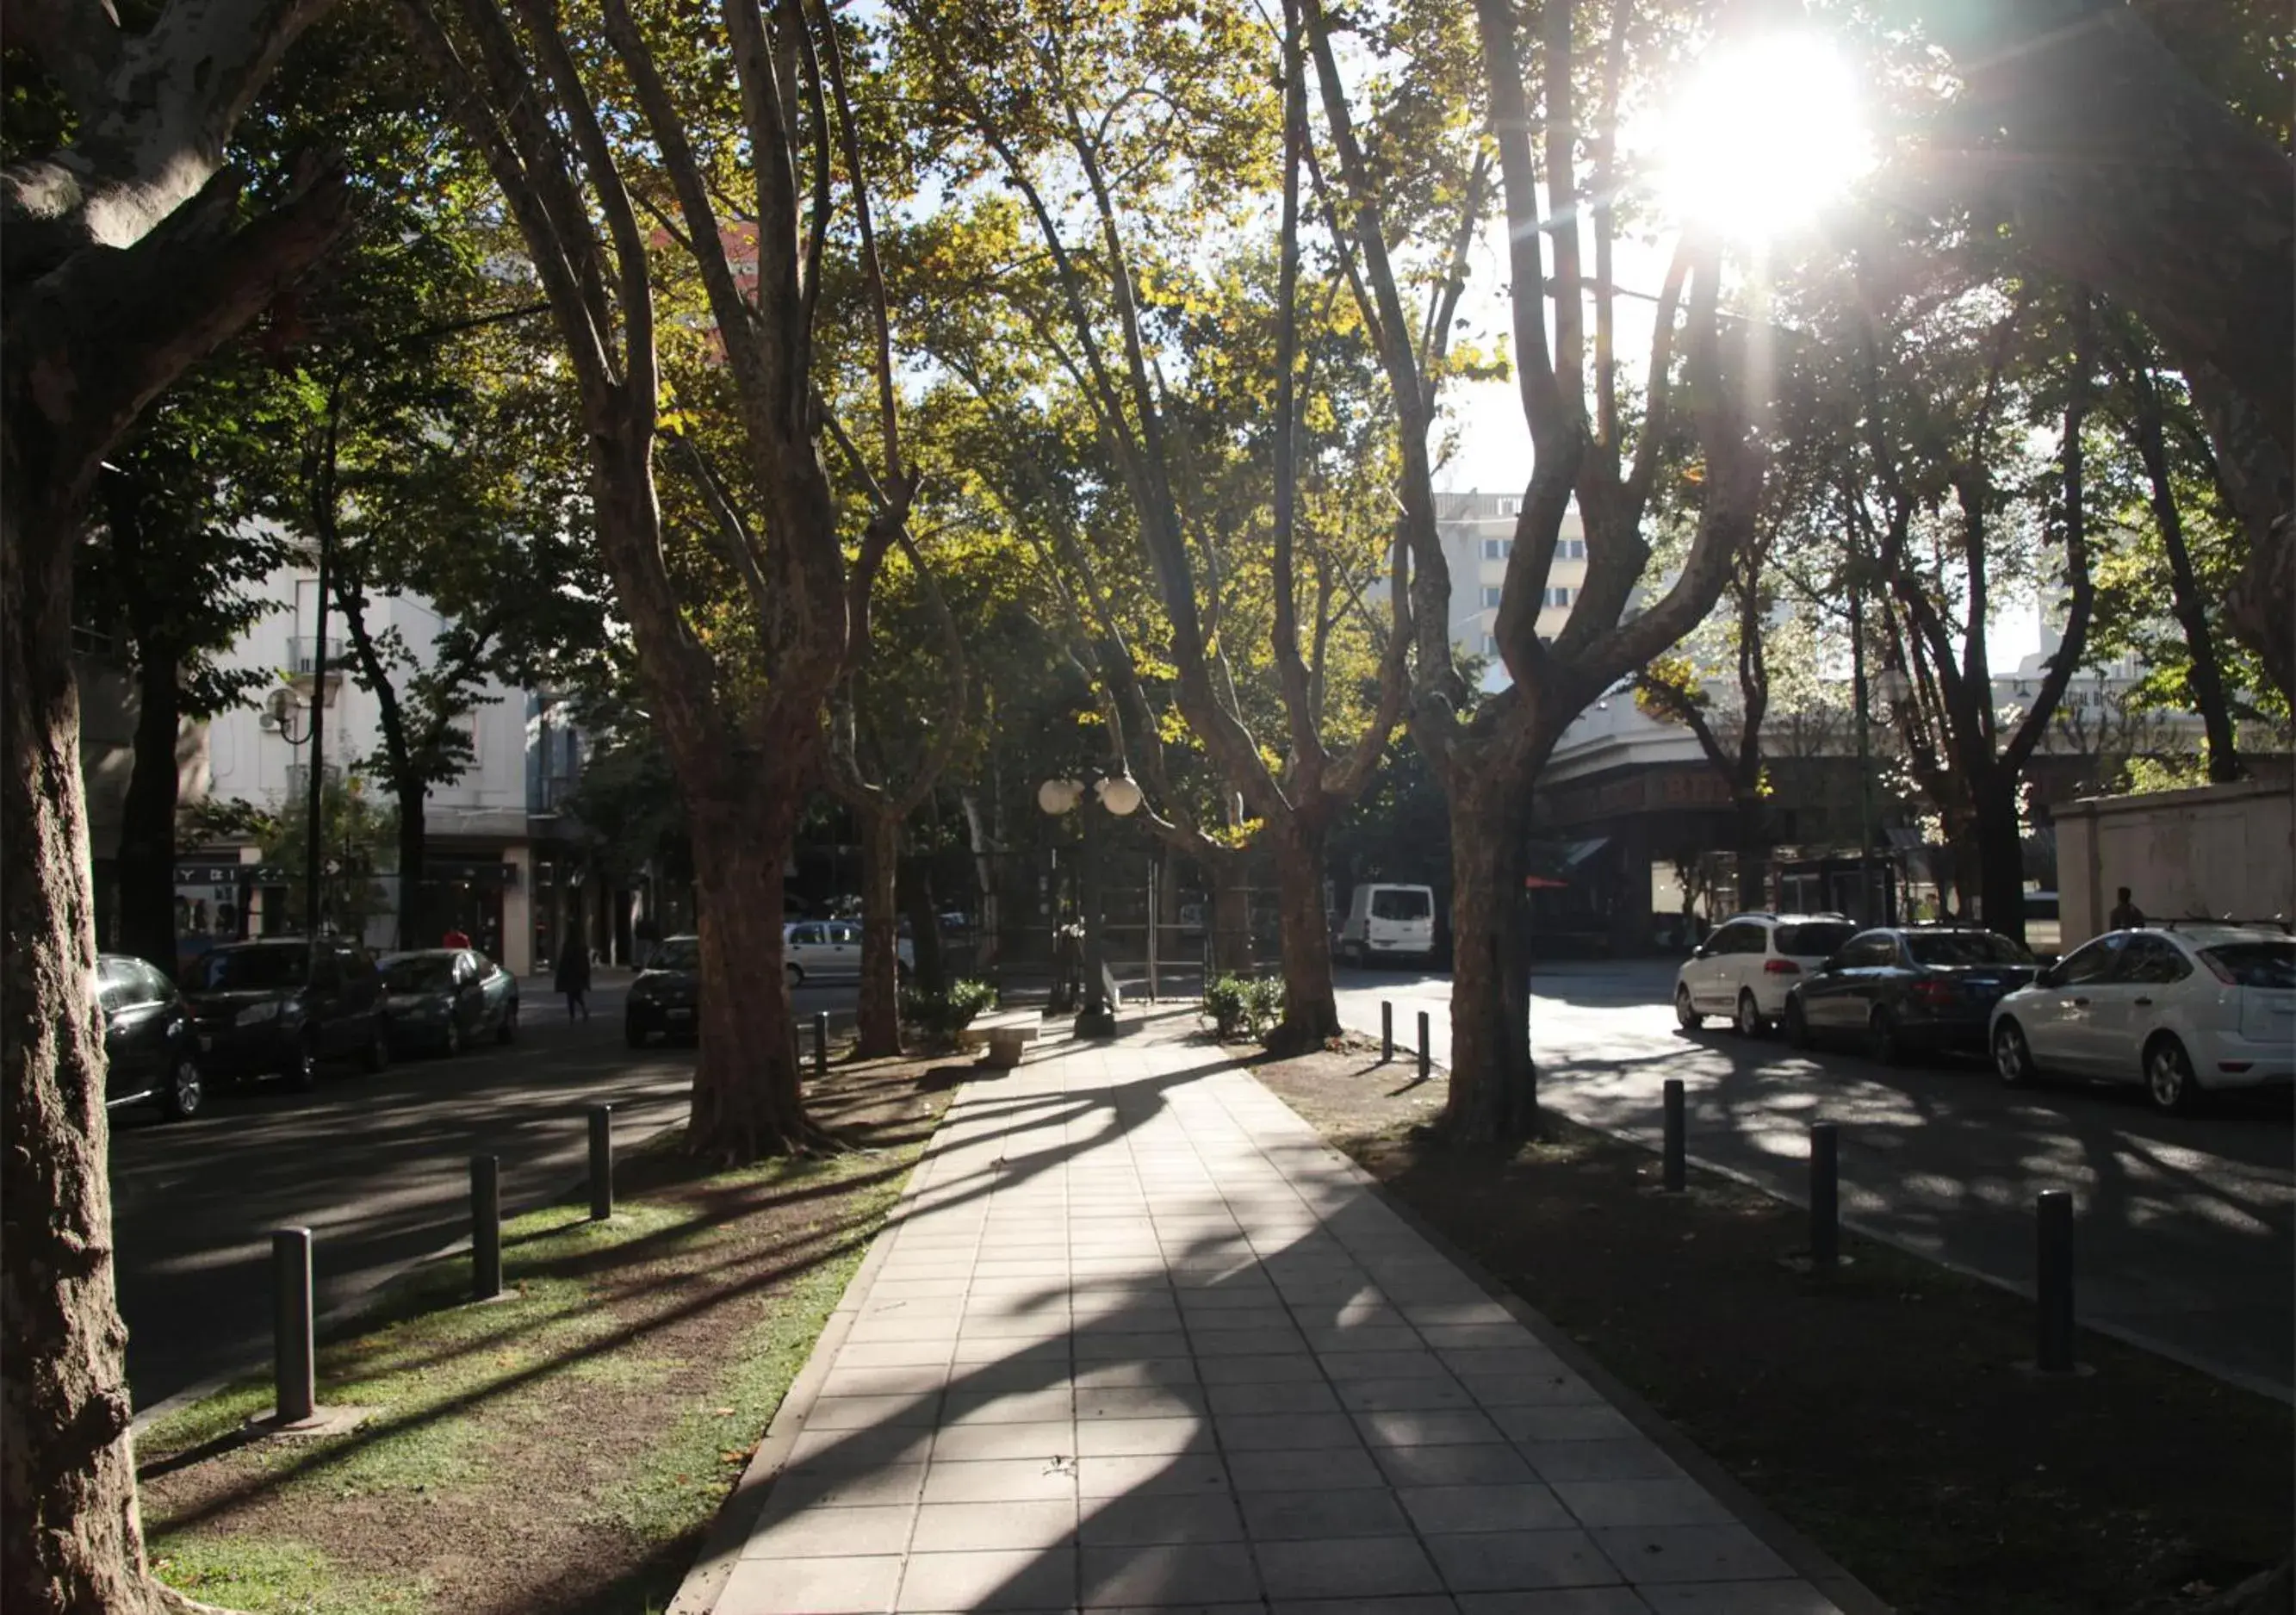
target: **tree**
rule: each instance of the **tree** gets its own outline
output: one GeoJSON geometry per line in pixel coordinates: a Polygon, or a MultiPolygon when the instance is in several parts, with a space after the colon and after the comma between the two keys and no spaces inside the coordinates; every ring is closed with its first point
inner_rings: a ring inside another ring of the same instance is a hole
{"type": "Polygon", "coordinates": [[[150,1611],[167,1598],[144,1566],[111,1255],[103,1058],[92,987],[94,949],[76,693],[69,654],[74,552],[100,465],[147,405],[183,371],[248,323],[324,250],[342,218],[344,187],[324,164],[305,164],[271,206],[250,217],[241,200],[246,176],[223,161],[234,127],[274,66],[325,0],[170,0],[140,35],[121,31],[107,9],[64,0],[25,0],[8,8],[9,35],[51,84],[64,111],[48,144],[27,148],[12,132],[0,188],[0,905],[5,905],[0,983],[0,1144],[11,1161],[0,1187],[8,1254],[0,1279],[0,1322],[11,1341],[0,1391],[0,1602],[12,1611],[150,1611]]]}
{"type": "MultiPolygon", "coordinates": [[[[1367,783],[1402,709],[1406,636],[1398,627],[1367,720],[1348,735],[1332,720],[1322,661],[1337,562],[1309,546],[1302,511],[1301,184],[1311,140],[1296,17],[1278,37],[1280,106],[1269,107],[1243,14],[1222,6],[1191,10],[1185,28],[1168,27],[1155,6],[1079,19],[1069,12],[1027,12],[995,20],[917,3],[905,8],[912,46],[928,64],[933,93],[967,141],[955,166],[988,171],[1014,193],[1049,270],[1011,297],[1037,299],[1034,337],[1086,407],[1116,470],[1168,638],[1174,704],[1272,848],[1279,889],[1285,1008],[1272,1046],[1313,1046],[1338,1031],[1323,896],[1331,824],[1367,783]],[[1278,147],[1281,193],[1269,307],[1234,308],[1177,248],[1267,174],[1268,145],[1278,147]],[[1226,616],[1222,570],[1244,564],[1219,542],[1224,513],[1267,511],[1266,565],[1273,711],[1257,712],[1242,690],[1236,623],[1226,616]],[[1250,465],[1250,494],[1223,512],[1242,397],[1274,427],[1250,465]],[[1016,97],[1004,87],[1010,61],[1026,60],[1041,88],[1016,97]],[[1226,390],[1225,411],[1205,410],[1207,374],[1226,390]],[[1191,323],[1206,303],[1218,303],[1218,322],[1191,323]],[[1069,175],[1081,193],[1062,204],[1069,175]]],[[[1428,325],[1431,378],[1439,373],[1456,293],[1438,291],[1428,325]]],[[[1472,220],[1481,187],[1471,178],[1460,207],[1472,220]]],[[[1105,670],[1123,687],[1120,653],[1105,670]]]]}
{"type": "Polygon", "coordinates": [[[691,19],[661,52],[624,0],[607,0],[602,38],[572,39],[546,0],[463,0],[449,13],[424,0],[406,0],[404,13],[504,197],[554,315],[587,436],[596,537],[685,803],[700,893],[702,1047],[686,1142],[696,1153],[735,1160],[825,1142],[805,1111],[788,996],[751,984],[782,976],[781,878],[818,754],[824,706],[847,664],[851,602],[902,525],[914,489],[898,464],[878,469],[888,504],[871,517],[861,565],[848,568],[836,497],[823,456],[817,324],[840,165],[854,195],[866,188],[832,127],[827,63],[846,47],[832,18],[797,1],[726,0],[721,36],[691,19]],[[740,644],[755,660],[730,668],[695,628],[668,558],[653,453],[664,422],[652,245],[659,238],[699,275],[710,330],[685,333],[713,358],[737,430],[737,471],[707,478],[708,537],[750,611],[740,644]],[[711,71],[729,60],[740,97],[737,126],[709,121],[726,86],[711,71]],[[742,176],[752,184],[754,221],[727,219],[725,187],[742,176]],[[627,85],[634,108],[605,99],[606,57],[627,85]],[[658,238],[639,225],[640,197],[659,222],[658,238]],[[653,201],[666,186],[676,215],[653,201]]]}
{"type": "Polygon", "coordinates": [[[244,521],[246,501],[234,481],[257,454],[256,442],[281,414],[280,392],[262,368],[240,356],[201,366],[157,402],[110,459],[98,488],[102,519],[80,562],[78,584],[90,615],[126,622],[131,645],[137,703],[133,767],[122,809],[118,856],[119,947],[173,973],[176,964],[175,861],[184,725],[210,719],[234,706],[266,676],[255,670],[226,671],[216,662],[272,605],[247,591],[284,562],[287,550],[275,533],[244,521]]]}
{"type": "Polygon", "coordinates": [[[1768,455],[1759,424],[1768,404],[1761,367],[1749,360],[1742,321],[1722,329],[1719,245],[1693,236],[1678,244],[1661,291],[1639,422],[1625,408],[1615,341],[1617,286],[1611,271],[1620,173],[1617,135],[1636,34],[1629,0],[1612,4],[1592,118],[1580,126],[1576,42],[1583,9],[1557,0],[1542,11],[1541,117],[1533,120],[1515,12],[1506,0],[1478,0],[1484,111],[1496,153],[1509,245],[1514,368],[1534,455],[1493,635],[1513,684],[1473,707],[1447,638],[1448,571],[1437,532],[1426,444],[1432,414],[1388,258],[1384,195],[1353,129],[1330,26],[1317,0],[1305,0],[1304,12],[1395,401],[1403,462],[1401,526],[1413,566],[1414,687],[1409,726],[1450,801],[1453,861],[1453,1072],[1444,1126],[1460,1140],[1521,1137],[1538,1127],[1536,1078],[1529,1041],[1529,963],[1523,896],[1532,787],[1563,729],[1593,701],[1681,638],[1710,611],[1754,526],[1768,455]],[[1653,553],[1644,527],[1661,465],[1696,458],[1693,536],[1677,577],[1646,608],[1629,613],[1653,553]],[[1585,525],[1589,571],[1567,627],[1550,647],[1538,638],[1536,624],[1563,518],[1575,498],[1585,525]],[[1530,132],[1543,126],[1546,200],[1543,217],[1530,132]],[[1585,275],[1578,225],[1591,215],[1596,271],[1585,275]],[[1586,304],[1594,303],[1593,417],[1589,419],[1586,304]],[[1551,233],[1555,250],[1551,280],[1541,243],[1551,233]],[[1581,156],[1593,160],[1591,184],[1578,184],[1581,156]]]}
{"type": "Polygon", "coordinates": [[[2271,5],[2130,6],[2101,0],[2039,0],[2018,6],[1918,0],[1915,8],[1965,78],[1965,159],[1948,181],[1985,215],[2006,220],[2014,246],[2042,267],[2084,285],[2141,318],[2194,389],[2251,532],[2251,560],[2226,603],[2226,617],[2284,696],[2296,696],[2296,525],[2291,522],[2290,466],[2296,455],[2296,381],[2284,357],[2296,348],[2296,312],[2287,291],[2296,263],[2296,175],[2285,147],[2285,87],[2259,66],[2285,64],[2285,16],[2271,5]],[[2279,124],[2277,137],[2194,70],[2197,60],[2219,75],[2236,70],[2263,81],[2257,110],[2279,124]],[[2165,41],[2212,25],[2202,19],[2220,10],[2218,37],[2181,60],[2165,41]]]}

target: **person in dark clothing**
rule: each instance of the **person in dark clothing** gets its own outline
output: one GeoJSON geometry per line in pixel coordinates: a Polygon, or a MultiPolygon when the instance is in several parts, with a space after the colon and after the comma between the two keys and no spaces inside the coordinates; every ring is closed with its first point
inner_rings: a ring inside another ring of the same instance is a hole
{"type": "Polygon", "coordinates": [[[2118,889],[2118,904],[2110,913],[2109,922],[2112,930],[2127,930],[2139,928],[2145,924],[2145,917],[2142,911],[2134,904],[2130,889],[2125,886],[2118,889]]]}
{"type": "Polygon", "coordinates": [[[585,1021],[590,1017],[586,1000],[590,980],[590,955],[579,933],[570,933],[560,948],[555,969],[555,989],[566,996],[570,1021],[578,1014],[585,1021]]]}

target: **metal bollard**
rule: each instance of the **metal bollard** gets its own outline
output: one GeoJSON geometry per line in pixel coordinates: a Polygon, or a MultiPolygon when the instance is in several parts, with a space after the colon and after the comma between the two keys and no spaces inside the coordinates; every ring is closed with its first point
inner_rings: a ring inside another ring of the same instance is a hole
{"type": "Polygon", "coordinates": [[[273,1279],[275,1296],[275,1373],[276,1418],[283,1425],[311,1420],[316,1409],[316,1389],[311,1231],[300,1227],[277,1230],[273,1233],[273,1279]]]}
{"type": "Polygon", "coordinates": [[[613,1214],[612,1105],[593,1106],[588,1112],[590,1218],[594,1221],[610,1220],[613,1214]]]}
{"type": "Polygon", "coordinates": [[[2044,1373],[2071,1373],[2075,1369],[2073,1238],[2073,1204],[2070,1191],[2047,1189],[2037,1196],[2037,1334],[2036,1369],[2044,1373]]]}
{"type": "Polygon", "coordinates": [[[813,1021],[814,1041],[814,1070],[816,1078],[825,1078],[828,1068],[828,1014],[824,1012],[816,1012],[813,1021]]]}
{"type": "Polygon", "coordinates": [[[477,1301],[492,1300],[503,1292],[499,1159],[492,1155],[473,1155],[470,1160],[472,1226],[472,1299],[477,1301]]]}
{"type": "Polygon", "coordinates": [[[1809,1165],[1810,1263],[1813,1270],[1829,1270],[1837,1265],[1839,1254],[1838,1143],[1837,1127],[1829,1121],[1811,1124],[1809,1165]]]}
{"type": "Polygon", "coordinates": [[[1686,1131],[1685,1084],[1681,1079],[1669,1078],[1663,1083],[1662,1188],[1669,1193],[1683,1193],[1686,1185],[1686,1131]]]}
{"type": "Polygon", "coordinates": [[[1394,1057],[1393,1009],[1391,1002],[1383,1000],[1381,1004],[1382,1013],[1382,1047],[1381,1064],[1392,1063],[1394,1057]]]}
{"type": "Polygon", "coordinates": [[[1431,1072],[1431,1053],[1430,1035],[1430,1013],[1422,1010],[1417,1016],[1418,1041],[1418,1078],[1423,1081],[1429,1079],[1431,1072]]]}

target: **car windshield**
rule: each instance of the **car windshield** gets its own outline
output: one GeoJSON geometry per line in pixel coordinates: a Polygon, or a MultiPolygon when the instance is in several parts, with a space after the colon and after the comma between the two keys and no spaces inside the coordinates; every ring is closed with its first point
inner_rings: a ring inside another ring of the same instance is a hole
{"type": "Polygon", "coordinates": [[[2203,957],[2218,966],[2240,986],[2277,989],[2296,989],[2296,940],[2280,941],[2260,940],[2219,944],[2203,950],[2203,957]]]}
{"type": "Polygon", "coordinates": [[[2031,957],[2022,947],[2009,939],[1987,931],[1913,933],[1905,938],[1907,950],[1915,963],[1926,966],[1944,967],[2031,963],[2031,957]]]}
{"type": "Polygon", "coordinates": [[[1430,895],[1425,891],[1405,889],[1391,889],[1374,892],[1372,898],[1371,912],[1374,917],[1392,921],[1414,921],[1428,918],[1431,911],[1430,895]]]}
{"type": "Polygon", "coordinates": [[[1827,957],[1841,947],[1856,932],[1856,927],[1847,922],[1825,922],[1781,924],[1775,931],[1775,950],[1781,955],[1793,957],[1827,957]]]}
{"type": "Polygon", "coordinates": [[[383,979],[386,990],[397,993],[420,992],[443,989],[452,985],[455,959],[452,955],[407,956],[389,962],[384,969],[383,979]]]}
{"type": "Polygon", "coordinates": [[[205,955],[193,965],[193,991],[210,992],[273,990],[300,986],[306,981],[309,951],[303,946],[272,946],[253,948],[217,950],[205,955]]]}
{"type": "Polygon", "coordinates": [[[668,940],[655,952],[648,964],[649,969],[658,971],[693,971],[698,969],[698,943],[693,938],[668,940]]]}

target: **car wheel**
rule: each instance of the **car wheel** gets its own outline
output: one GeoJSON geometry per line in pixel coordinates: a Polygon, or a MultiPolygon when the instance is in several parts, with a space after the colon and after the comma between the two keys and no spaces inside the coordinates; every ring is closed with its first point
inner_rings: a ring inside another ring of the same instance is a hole
{"type": "Polygon", "coordinates": [[[517,1034],[519,1015],[519,1004],[514,998],[505,1007],[496,1035],[498,1043],[508,1045],[514,1041],[517,1034]]]}
{"type": "Polygon", "coordinates": [[[299,1092],[309,1092],[316,1086],[319,1063],[319,1048],[316,1030],[307,1029],[301,1036],[283,1073],[291,1087],[299,1092]]]}
{"type": "Polygon", "coordinates": [[[784,971],[786,985],[792,990],[801,986],[804,980],[804,972],[799,966],[793,963],[785,963],[784,971]]]}
{"type": "Polygon", "coordinates": [[[2144,1059],[2144,1085],[2148,1099],[2157,1110],[2168,1114],[2189,1114],[2199,1108],[2202,1094],[2186,1051],[2174,1037],[2161,1036],[2146,1050],[2144,1059]]]}
{"type": "Polygon", "coordinates": [[[1789,996],[1784,1008],[1783,1024],[1785,1039],[1790,1045],[1799,1051],[1810,1046],[1810,1036],[1804,1006],[1799,997],[1789,996]]]}
{"type": "Polygon", "coordinates": [[[1702,1025],[1703,1017],[1695,1008],[1686,985],[1678,985],[1675,996],[1675,1009],[1678,1023],[1685,1030],[1696,1030],[1702,1025]]]}
{"type": "Polygon", "coordinates": [[[635,1022],[626,1021],[626,1043],[631,1049],[642,1049],[647,1046],[650,1040],[649,1034],[635,1022]]]}
{"type": "Polygon", "coordinates": [[[459,1022],[450,1012],[446,1028],[441,1053],[444,1058],[454,1059],[464,1052],[464,1037],[459,1022]]]}
{"type": "Polygon", "coordinates": [[[1738,998],[1734,1022],[1735,1029],[1741,1036],[1751,1038],[1761,1036],[1767,1029],[1767,1023],[1760,1012],[1758,1004],[1750,989],[1742,989],[1738,998]]]}
{"type": "Polygon", "coordinates": [[[380,1073],[389,1066],[390,1055],[388,1025],[382,1017],[377,1016],[374,1021],[373,1034],[362,1057],[362,1066],[370,1074],[380,1073]]]}
{"type": "Polygon", "coordinates": [[[196,1063],[188,1053],[177,1053],[169,1082],[162,1095],[161,1105],[162,1115],[170,1121],[186,1119],[197,1113],[202,1105],[204,1096],[202,1080],[196,1063]]]}
{"type": "Polygon", "coordinates": [[[2030,1083],[2036,1074],[2028,1043],[2018,1023],[2011,1020],[2004,1020],[1997,1026],[1993,1039],[1994,1061],[1997,1075],[2005,1086],[2021,1086],[2030,1083]]]}
{"type": "Polygon", "coordinates": [[[1885,1007],[1876,1007],[1870,1014],[1867,1025],[1867,1053],[1875,1062],[1884,1065],[1897,1065],[1903,1057],[1902,1043],[1892,1013],[1885,1007]]]}

